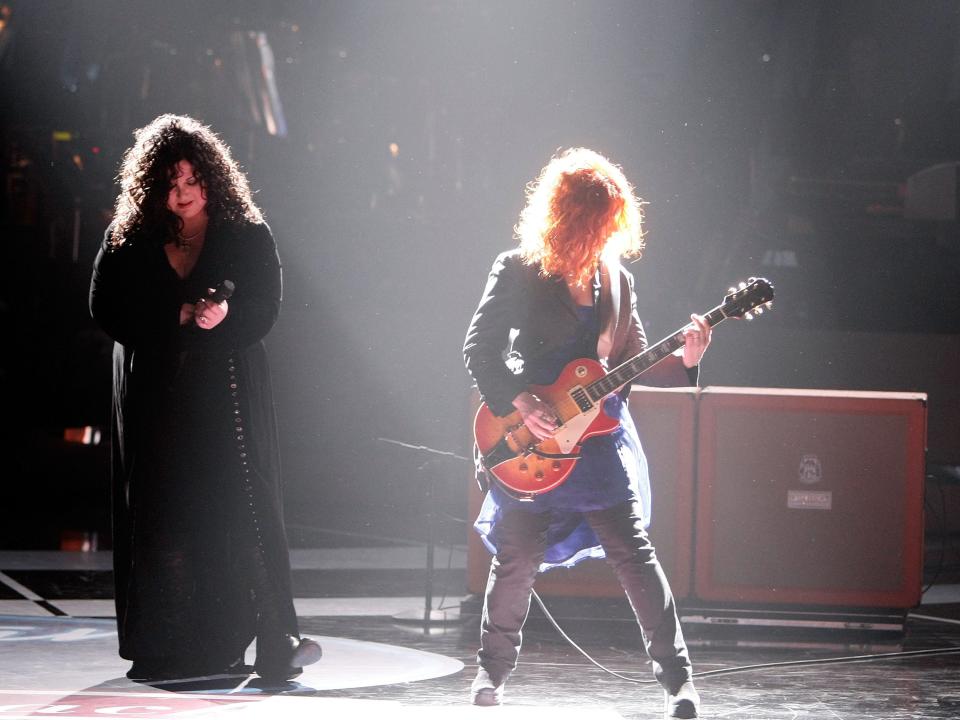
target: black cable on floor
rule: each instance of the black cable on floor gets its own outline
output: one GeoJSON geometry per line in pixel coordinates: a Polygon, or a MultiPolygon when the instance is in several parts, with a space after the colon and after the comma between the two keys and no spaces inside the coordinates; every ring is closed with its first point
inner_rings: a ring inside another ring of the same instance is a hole
{"type": "Polygon", "coordinates": [[[855,656],[846,656],[835,658],[818,658],[803,660],[776,662],[734,667],[694,673],[694,677],[702,677],[736,673],[763,669],[811,665],[823,665],[858,662],[900,659],[918,657],[960,654],[960,646],[937,648],[923,650],[903,651],[855,656]]]}
{"type": "MultiPolygon", "coordinates": [[[[693,673],[693,677],[698,678],[776,668],[872,661],[956,654],[960,654],[960,646],[923,650],[903,651],[854,656],[845,656],[834,658],[818,658],[802,660],[762,663],[693,673]]],[[[658,682],[654,679],[644,679],[627,676],[607,668],[592,657],[569,637],[549,612],[538,594],[532,590],[533,597],[549,622],[567,642],[592,664],[608,674],[626,681],[638,684],[653,684],[658,682]]]]}
{"type": "MultiPolygon", "coordinates": [[[[937,516],[940,521],[941,529],[941,538],[939,558],[937,566],[928,584],[921,590],[921,595],[925,595],[930,588],[934,586],[938,580],[944,568],[947,549],[948,535],[946,513],[946,499],[942,482],[932,474],[926,474],[926,480],[931,480],[936,482],[940,497],[941,506],[939,514],[932,512],[932,504],[931,507],[931,513],[937,516]]],[[[928,504],[925,499],[925,510],[928,504]]]]}
{"type": "Polygon", "coordinates": [[[606,667],[597,661],[591,656],[574,641],[569,636],[562,628],[547,609],[539,595],[532,589],[532,595],[543,613],[550,623],[565,640],[585,658],[591,663],[603,671],[609,674],[626,681],[641,684],[652,684],[658,682],[653,679],[642,679],[634,678],[621,674],[606,667]]]}
{"type": "MultiPolygon", "coordinates": [[[[447,598],[448,589],[448,585],[445,579],[442,585],[442,594],[437,604],[437,610],[446,610],[458,607],[458,605],[446,606],[444,604],[447,598]]],[[[451,543],[448,550],[447,569],[447,577],[448,579],[452,568],[452,562],[454,551],[454,547],[451,543]]]]}

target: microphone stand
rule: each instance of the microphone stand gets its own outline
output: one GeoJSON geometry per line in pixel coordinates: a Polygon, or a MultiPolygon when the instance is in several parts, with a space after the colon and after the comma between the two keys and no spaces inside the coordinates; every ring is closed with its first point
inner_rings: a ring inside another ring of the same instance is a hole
{"type": "MultiPolygon", "coordinates": [[[[428,474],[428,483],[426,495],[426,523],[427,527],[426,556],[426,570],[424,596],[425,600],[423,612],[414,611],[395,614],[392,619],[402,621],[422,621],[424,633],[428,633],[431,625],[458,620],[459,614],[449,617],[446,611],[432,608],[435,543],[435,522],[434,497],[436,493],[436,473],[431,470],[428,474]]],[[[471,459],[453,452],[433,448],[423,445],[417,445],[385,437],[378,437],[377,440],[410,450],[426,457],[417,470],[423,474],[433,462],[442,457],[471,462],[471,459]]]]}

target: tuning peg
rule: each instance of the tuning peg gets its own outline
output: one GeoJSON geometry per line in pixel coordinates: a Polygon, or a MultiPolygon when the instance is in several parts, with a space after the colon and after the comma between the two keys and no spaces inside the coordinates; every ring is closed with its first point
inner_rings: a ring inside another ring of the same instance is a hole
{"type": "Polygon", "coordinates": [[[762,305],[758,306],[754,311],[755,316],[756,315],[760,315],[762,314],[764,309],[762,305]]]}
{"type": "Polygon", "coordinates": [[[731,287],[727,289],[729,293],[734,293],[736,292],[736,288],[735,287],[731,287]]]}
{"type": "Polygon", "coordinates": [[[750,319],[751,321],[754,317],[754,316],[751,312],[747,312],[746,314],[745,312],[744,318],[749,321],[750,319]]]}
{"type": "Polygon", "coordinates": [[[746,282],[740,282],[739,285],[739,289],[742,290],[746,289],[747,285],[746,282]]]}

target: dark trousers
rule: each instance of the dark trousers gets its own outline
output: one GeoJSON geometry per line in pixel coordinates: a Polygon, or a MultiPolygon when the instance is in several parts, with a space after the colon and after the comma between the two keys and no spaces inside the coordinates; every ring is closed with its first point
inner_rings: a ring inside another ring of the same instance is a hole
{"type": "MultiPolygon", "coordinates": [[[[665,688],[673,690],[692,676],[691,664],[678,619],[672,593],[643,525],[638,505],[629,502],[604,510],[585,513],[586,518],[598,537],[610,564],[626,594],[641,629],[645,648],[652,661],[655,677],[665,688]]],[[[477,661],[496,685],[503,683],[516,666],[522,639],[522,628],[529,610],[532,589],[545,549],[549,513],[532,513],[514,510],[505,512],[497,523],[498,554],[492,560],[485,596],[481,627],[481,646],[477,661]]]]}

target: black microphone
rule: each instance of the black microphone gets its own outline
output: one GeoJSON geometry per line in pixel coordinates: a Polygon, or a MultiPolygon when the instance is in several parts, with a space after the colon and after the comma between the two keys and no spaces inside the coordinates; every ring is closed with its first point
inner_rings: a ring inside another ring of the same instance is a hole
{"type": "Polygon", "coordinates": [[[223,280],[212,293],[203,299],[213,303],[218,304],[230,298],[235,290],[235,284],[230,280],[223,280]]]}

